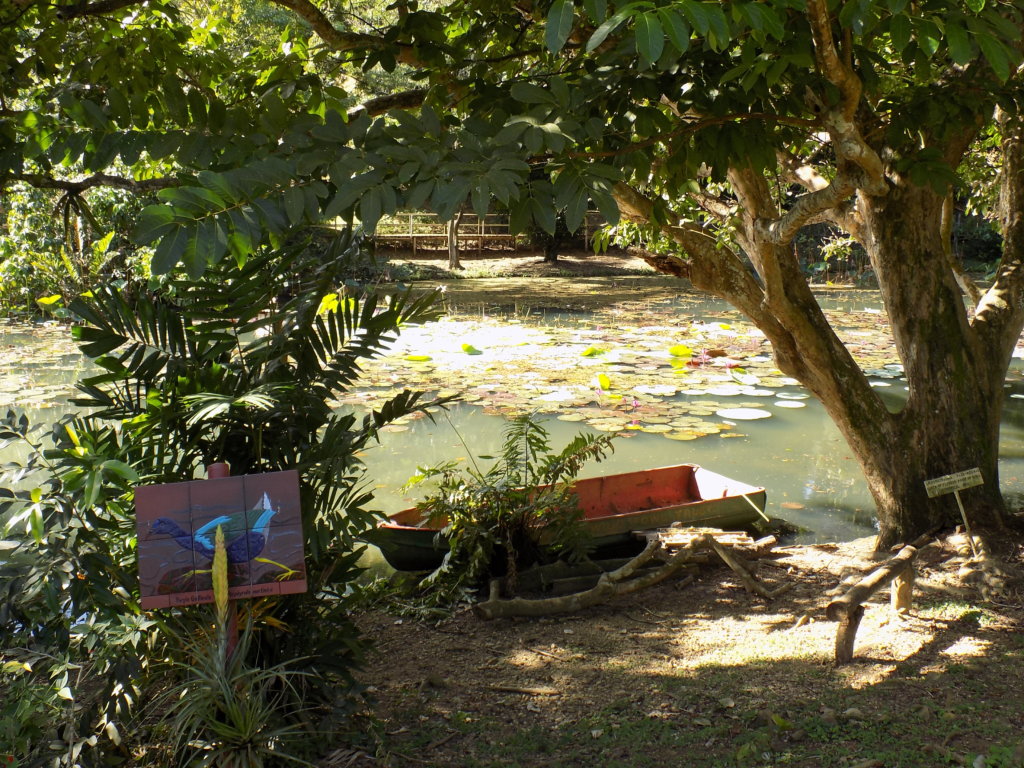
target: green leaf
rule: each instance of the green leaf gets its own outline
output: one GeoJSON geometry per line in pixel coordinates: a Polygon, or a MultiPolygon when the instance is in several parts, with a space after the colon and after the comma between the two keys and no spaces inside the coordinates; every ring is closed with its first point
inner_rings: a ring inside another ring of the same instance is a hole
{"type": "Polygon", "coordinates": [[[529,104],[556,104],[555,98],[545,89],[532,83],[522,82],[516,82],[511,86],[510,91],[511,96],[516,100],[522,103],[529,104]]]}
{"type": "Polygon", "coordinates": [[[582,224],[587,211],[588,201],[587,189],[578,186],[570,195],[565,207],[565,216],[566,226],[569,231],[574,233],[579,229],[582,224]]]}
{"type": "Polygon", "coordinates": [[[594,357],[605,354],[606,350],[595,346],[590,346],[581,353],[581,357],[594,357]]]}
{"type": "Polygon", "coordinates": [[[910,42],[912,29],[910,21],[905,15],[897,15],[892,18],[889,31],[890,37],[894,50],[898,53],[903,51],[910,42]]]}
{"type": "Polygon", "coordinates": [[[372,187],[366,191],[360,200],[359,209],[359,216],[364,228],[369,232],[373,231],[382,214],[382,204],[380,190],[378,187],[372,187]]]}
{"type": "Polygon", "coordinates": [[[485,180],[481,180],[471,189],[471,204],[474,211],[478,217],[483,218],[487,214],[490,204],[490,192],[489,185],[485,180]]]}
{"type": "Polygon", "coordinates": [[[679,53],[684,53],[688,50],[690,43],[691,30],[687,23],[674,9],[668,8],[661,8],[658,12],[667,35],[668,39],[679,53]]]}
{"type": "Polygon", "coordinates": [[[984,8],[986,4],[986,0],[965,0],[967,7],[972,11],[976,13],[980,13],[984,8]]]}
{"type": "Polygon", "coordinates": [[[611,390],[611,382],[608,376],[602,373],[597,376],[598,383],[601,390],[607,392],[611,390]]]}
{"type": "Polygon", "coordinates": [[[158,275],[168,274],[181,260],[189,243],[190,235],[187,227],[179,226],[161,240],[153,256],[151,267],[153,274],[158,275]]]}
{"type": "Polygon", "coordinates": [[[593,22],[600,24],[605,20],[607,13],[607,4],[606,0],[584,0],[583,6],[586,13],[593,22]]]}
{"type": "Polygon", "coordinates": [[[1000,82],[1006,82],[1010,74],[1010,54],[1000,41],[988,34],[978,34],[977,40],[983,54],[1000,82]]]}
{"type": "Polygon", "coordinates": [[[139,222],[132,236],[133,241],[140,245],[146,245],[163,236],[175,226],[175,214],[171,207],[161,204],[155,204],[146,207],[140,215],[139,222]]]}
{"type": "Polygon", "coordinates": [[[775,38],[781,40],[785,32],[784,26],[781,20],[774,10],[768,5],[755,2],[751,2],[742,7],[753,29],[761,32],[765,32],[775,38]]]}
{"type": "Polygon", "coordinates": [[[548,15],[545,36],[545,42],[549,52],[556,53],[562,49],[567,41],[573,25],[574,13],[573,3],[569,0],[557,0],[552,6],[548,15]]]}
{"type": "Polygon", "coordinates": [[[202,275],[207,265],[216,264],[225,253],[227,246],[226,237],[215,218],[209,217],[201,222],[195,232],[194,241],[186,251],[192,253],[192,263],[187,265],[190,276],[197,277],[202,275]]]}
{"type": "Polygon", "coordinates": [[[138,473],[129,465],[121,461],[111,459],[103,462],[101,465],[102,470],[112,472],[129,482],[136,482],[140,479],[138,473]]]}
{"type": "Polygon", "coordinates": [[[591,52],[602,44],[609,35],[620,26],[627,17],[625,13],[620,11],[599,26],[591,37],[586,46],[586,51],[591,52]]]}
{"type": "Polygon", "coordinates": [[[945,26],[946,38],[950,57],[956,64],[965,65],[972,59],[972,53],[971,48],[967,34],[963,27],[951,21],[947,21],[945,26]]]}
{"type": "Polygon", "coordinates": [[[663,50],[665,38],[662,26],[655,12],[640,15],[635,18],[635,34],[638,53],[645,64],[652,65],[657,61],[663,50]]]}
{"type": "Polygon", "coordinates": [[[481,355],[484,353],[475,347],[471,344],[467,343],[463,343],[461,346],[463,352],[469,355],[481,355]]]}
{"type": "Polygon", "coordinates": [[[303,220],[305,212],[305,196],[302,187],[290,187],[283,193],[283,199],[285,211],[290,225],[294,226],[303,220]]]}
{"type": "Polygon", "coordinates": [[[45,536],[44,524],[41,509],[36,505],[31,511],[29,518],[31,533],[36,544],[41,544],[45,536]]]}
{"type": "Polygon", "coordinates": [[[706,35],[709,31],[711,27],[711,22],[709,14],[703,4],[694,0],[684,0],[680,3],[693,28],[700,35],[706,35]]]}
{"type": "Polygon", "coordinates": [[[693,350],[689,346],[682,344],[678,344],[669,348],[669,354],[674,357],[691,357],[693,354],[693,350]]]}

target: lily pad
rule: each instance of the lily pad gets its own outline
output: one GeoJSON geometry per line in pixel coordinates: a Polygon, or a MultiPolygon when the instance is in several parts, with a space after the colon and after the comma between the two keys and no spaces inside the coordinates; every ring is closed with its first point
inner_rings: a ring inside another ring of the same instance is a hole
{"type": "Polygon", "coordinates": [[[736,396],[744,393],[744,388],[738,385],[722,385],[720,386],[711,387],[706,390],[708,394],[719,396],[736,396]]]}
{"type": "Polygon", "coordinates": [[[718,410],[715,414],[722,418],[744,421],[763,419],[772,417],[772,413],[766,410],[757,408],[730,408],[718,410]]]}
{"type": "Polygon", "coordinates": [[[797,409],[806,407],[806,403],[801,401],[787,400],[778,400],[773,403],[776,407],[792,409],[797,409]]]}
{"type": "Polygon", "coordinates": [[[663,434],[663,436],[669,439],[680,441],[688,441],[697,439],[698,433],[691,431],[674,431],[663,434]]]}
{"type": "Polygon", "coordinates": [[[648,433],[659,434],[670,433],[674,429],[667,424],[645,424],[641,426],[641,431],[648,433]]]}

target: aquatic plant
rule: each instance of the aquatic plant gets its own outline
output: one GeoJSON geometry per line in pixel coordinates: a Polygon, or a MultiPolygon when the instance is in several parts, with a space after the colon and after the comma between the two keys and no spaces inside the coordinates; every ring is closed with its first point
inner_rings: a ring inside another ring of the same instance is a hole
{"type": "Polygon", "coordinates": [[[502,451],[498,457],[482,456],[481,460],[497,459],[485,470],[474,459],[471,467],[462,468],[454,461],[423,469],[410,482],[408,487],[432,480],[437,488],[417,506],[431,522],[444,522],[441,533],[451,545],[442,565],[422,582],[445,600],[458,595],[461,590],[477,587],[486,576],[503,575],[506,589],[513,590],[519,569],[534,562],[562,557],[575,561],[585,555],[587,542],[579,523],[581,513],[571,483],[589,460],[600,461],[614,450],[612,435],[579,434],[559,452],[551,453],[549,434],[534,414],[521,414],[506,424],[502,451]]]}

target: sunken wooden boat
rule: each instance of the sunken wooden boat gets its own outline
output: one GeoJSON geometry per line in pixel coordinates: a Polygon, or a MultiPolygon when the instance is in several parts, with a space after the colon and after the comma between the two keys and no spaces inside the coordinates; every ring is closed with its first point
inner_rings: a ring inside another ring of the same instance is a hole
{"type": "MultiPolygon", "coordinates": [[[[618,556],[638,546],[634,531],[668,527],[675,524],[732,529],[747,527],[763,516],[766,500],[765,489],[729,478],[693,464],[682,464],[653,469],[581,479],[572,484],[583,514],[582,525],[590,537],[594,557],[618,556]]],[[[417,571],[439,567],[448,549],[441,523],[425,520],[421,509],[411,508],[392,515],[365,537],[379,548],[387,562],[398,571],[417,571]]]]}

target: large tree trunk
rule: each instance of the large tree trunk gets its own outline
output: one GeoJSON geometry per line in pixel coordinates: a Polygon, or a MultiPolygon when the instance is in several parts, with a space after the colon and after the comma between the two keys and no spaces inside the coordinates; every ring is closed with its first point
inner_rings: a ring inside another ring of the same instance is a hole
{"type": "Polygon", "coordinates": [[[961,493],[970,521],[979,527],[1001,527],[1004,508],[998,478],[998,439],[1003,400],[1003,380],[1012,348],[997,349],[986,343],[972,324],[954,275],[947,267],[941,227],[943,197],[931,189],[897,179],[886,196],[859,199],[865,228],[864,241],[876,272],[909,389],[906,405],[880,431],[869,425],[856,425],[852,428],[875,433],[872,451],[861,459],[882,520],[883,543],[905,541],[927,529],[934,522],[954,522],[959,516],[953,495],[928,500],[923,484],[926,479],[975,467],[981,470],[985,484],[961,493]]]}

